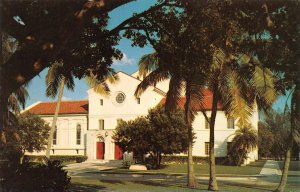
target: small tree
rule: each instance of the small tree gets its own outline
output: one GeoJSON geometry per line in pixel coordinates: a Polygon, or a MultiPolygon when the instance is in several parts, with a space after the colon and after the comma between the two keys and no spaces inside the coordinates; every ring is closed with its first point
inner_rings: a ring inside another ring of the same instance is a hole
{"type": "Polygon", "coordinates": [[[231,147],[229,150],[229,158],[232,164],[236,165],[240,165],[247,159],[248,153],[249,153],[257,147],[258,140],[257,131],[253,128],[250,126],[246,127],[243,127],[238,129],[235,133],[235,137],[233,138],[231,147]]]}
{"type": "Polygon", "coordinates": [[[275,139],[273,134],[269,128],[265,123],[261,122],[259,122],[258,125],[258,150],[259,158],[265,158],[272,157],[273,155],[271,151],[274,144],[275,139]]]}
{"type": "Polygon", "coordinates": [[[169,114],[164,113],[162,109],[154,109],[149,111],[149,115],[146,117],[139,117],[132,121],[127,122],[123,121],[118,125],[115,131],[113,138],[120,146],[124,151],[133,152],[135,158],[144,163],[145,163],[144,155],[148,153],[153,160],[154,160],[153,165],[156,169],[160,167],[161,159],[161,154],[168,154],[179,153],[187,150],[188,144],[188,138],[186,126],[185,126],[182,112],[171,113],[169,114]]]}
{"type": "Polygon", "coordinates": [[[9,126],[5,132],[6,134],[6,143],[1,150],[5,151],[8,158],[12,160],[20,160],[21,157],[21,161],[26,151],[30,152],[39,151],[45,150],[45,145],[47,144],[47,140],[50,128],[48,124],[42,119],[38,116],[33,114],[28,113],[24,113],[17,116],[15,121],[9,126]]]}
{"type": "Polygon", "coordinates": [[[290,129],[290,123],[289,119],[291,114],[289,109],[285,112],[281,112],[272,110],[270,110],[266,116],[266,117],[263,122],[259,122],[259,152],[260,156],[267,157],[272,157],[276,159],[274,160],[282,160],[287,150],[287,142],[290,132],[289,127],[290,129]]]}

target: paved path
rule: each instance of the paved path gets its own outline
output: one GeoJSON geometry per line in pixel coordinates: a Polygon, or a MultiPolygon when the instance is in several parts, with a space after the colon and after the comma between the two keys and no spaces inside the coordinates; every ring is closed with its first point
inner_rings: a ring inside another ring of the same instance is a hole
{"type": "Polygon", "coordinates": [[[88,175],[92,173],[100,173],[100,171],[105,170],[115,169],[121,167],[122,165],[122,161],[118,160],[112,161],[103,161],[99,160],[101,161],[88,161],[81,163],[76,163],[67,165],[64,169],[68,171],[69,175],[72,176],[88,175]]]}
{"type": "Polygon", "coordinates": [[[268,176],[281,175],[282,173],[279,166],[277,161],[271,160],[267,160],[262,169],[260,173],[261,176],[268,176]]]}

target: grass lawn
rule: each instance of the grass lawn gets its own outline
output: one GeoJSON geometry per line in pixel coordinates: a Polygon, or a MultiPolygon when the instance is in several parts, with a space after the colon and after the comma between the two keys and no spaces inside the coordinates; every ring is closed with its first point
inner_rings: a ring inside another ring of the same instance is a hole
{"type": "MultiPolygon", "coordinates": [[[[77,192],[87,192],[110,191],[114,191],[114,192],[118,191],[125,192],[136,191],[147,192],[145,191],[163,192],[167,191],[170,192],[186,192],[207,191],[207,182],[201,180],[197,189],[191,189],[187,188],[185,183],[173,183],[153,182],[135,181],[131,182],[127,181],[106,181],[94,179],[72,178],[71,182],[72,182],[70,191],[77,192]]],[[[228,182],[224,183],[219,181],[218,184],[220,191],[237,192],[243,191],[244,192],[253,192],[272,191],[278,184],[274,184],[268,185],[269,184],[261,185],[256,185],[256,182],[250,183],[249,182],[243,183],[228,182]]],[[[285,191],[295,192],[299,190],[299,186],[291,186],[287,185],[285,191]]]]}
{"type": "MultiPolygon", "coordinates": [[[[225,174],[226,175],[258,175],[260,172],[265,162],[266,161],[257,161],[245,166],[233,166],[217,165],[216,168],[217,174],[220,176],[225,174]]],[[[169,164],[165,165],[162,165],[162,168],[157,170],[139,171],[133,171],[126,169],[118,169],[103,171],[105,172],[109,172],[130,173],[147,173],[151,174],[151,173],[172,174],[170,173],[186,174],[187,172],[187,164],[169,164]]],[[[195,173],[198,175],[205,175],[209,174],[209,165],[205,164],[200,165],[195,163],[194,167],[195,173]]]]}
{"type": "MultiPolygon", "coordinates": [[[[290,161],[290,163],[289,170],[292,171],[300,171],[300,161],[290,161]]],[[[279,161],[278,163],[280,167],[280,169],[283,169],[284,161],[279,161]]]]}

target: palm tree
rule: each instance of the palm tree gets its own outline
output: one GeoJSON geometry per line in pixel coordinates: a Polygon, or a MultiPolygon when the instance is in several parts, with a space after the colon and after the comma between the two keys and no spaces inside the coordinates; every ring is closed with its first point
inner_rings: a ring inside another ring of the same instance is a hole
{"type": "MultiPolygon", "coordinates": [[[[75,85],[74,83],[73,74],[70,72],[66,72],[62,67],[62,63],[54,63],[50,68],[46,76],[46,86],[47,84],[46,93],[47,97],[55,97],[58,90],[58,96],[54,115],[48,139],[48,142],[46,152],[46,158],[49,159],[50,157],[50,151],[52,146],[54,133],[55,129],[61,102],[64,88],[66,84],[67,88],[73,90],[75,85]]],[[[114,73],[113,69],[107,68],[105,72],[101,77],[99,81],[97,76],[92,73],[85,77],[87,84],[91,87],[93,87],[94,91],[100,94],[104,95],[108,95],[110,90],[107,84],[103,79],[107,79],[110,83],[114,83],[119,79],[114,73]]]]}
{"type": "Polygon", "coordinates": [[[185,96],[186,100],[184,108],[185,114],[185,120],[188,131],[188,138],[189,142],[188,147],[188,186],[191,188],[195,188],[197,185],[196,178],[194,173],[193,164],[192,152],[193,146],[193,132],[192,123],[195,117],[195,113],[196,111],[192,102],[201,101],[203,96],[199,91],[205,79],[205,76],[202,71],[199,71],[200,68],[196,65],[192,65],[188,68],[183,69],[178,66],[184,67],[184,65],[180,65],[180,61],[173,60],[172,65],[167,58],[163,58],[164,56],[160,56],[156,53],[151,53],[153,54],[144,55],[140,60],[138,64],[139,66],[139,75],[143,78],[142,82],[138,86],[135,92],[135,96],[138,97],[150,86],[155,86],[157,83],[170,78],[169,89],[167,93],[165,108],[167,112],[175,110],[177,106],[177,102],[182,95],[182,90],[185,90],[185,96]]]}
{"type": "Polygon", "coordinates": [[[61,102],[64,88],[65,85],[67,85],[67,88],[73,90],[75,85],[74,84],[74,80],[72,75],[70,72],[68,73],[62,71],[62,63],[56,62],[58,63],[55,63],[50,67],[46,76],[46,96],[54,98],[57,94],[57,90],[58,92],[58,96],[54,115],[50,131],[48,138],[48,140],[46,152],[46,158],[50,160],[50,151],[52,146],[55,129],[61,102]]]}
{"type": "Polygon", "coordinates": [[[235,162],[233,163],[236,165],[240,165],[247,159],[247,155],[256,148],[257,148],[258,139],[258,135],[256,130],[253,127],[249,126],[247,127],[243,127],[236,130],[234,138],[233,138],[230,150],[230,159],[235,162]]]}
{"type": "MultiPolygon", "coordinates": [[[[24,110],[26,101],[29,96],[26,88],[27,84],[22,86],[14,92],[8,97],[7,106],[3,108],[3,114],[1,114],[4,121],[5,128],[4,126],[3,128],[5,129],[1,129],[0,136],[0,146],[2,142],[5,143],[6,141],[5,130],[7,125],[12,124],[10,123],[16,120],[16,119],[15,115],[20,113],[22,108],[24,110]]],[[[18,137],[17,135],[14,136],[18,137]]]]}
{"type": "Polygon", "coordinates": [[[216,47],[213,56],[211,68],[211,72],[207,81],[208,88],[213,93],[212,110],[210,120],[209,119],[204,111],[202,111],[206,119],[210,125],[210,148],[209,152],[210,164],[210,169],[209,190],[218,190],[215,167],[214,144],[214,130],[217,111],[217,106],[218,102],[222,103],[225,111],[228,117],[232,117],[238,120],[238,126],[241,128],[247,127],[251,124],[250,120],[255,104],[255,99],[259,105],[266,107],[270,107],[275,100],[276,96],[273,80],[273,74],[269,69],[263,68],[261,63],[255,58],[251,58],[244,54],[242,54],[236,57],[226,52],[224,49],[216,47]]]}
{"type": "Polygon", "coordinates": [[[300,135],[297,129],[298,126],[299,128],[300,122],[300,102],[299,98],[300,92],[300,84],[299,80],[298,80],[292,92],[291,107],[291,129],[288,141],[288,145],[285,157],[283,171],[281,178],[281,180],[278,186],[274,191],[277,192],[283,192],[288,178],[288,172],[291,158],[291,154],[294,142],[296,142],[299,146],[300,140],[300,135]]]}

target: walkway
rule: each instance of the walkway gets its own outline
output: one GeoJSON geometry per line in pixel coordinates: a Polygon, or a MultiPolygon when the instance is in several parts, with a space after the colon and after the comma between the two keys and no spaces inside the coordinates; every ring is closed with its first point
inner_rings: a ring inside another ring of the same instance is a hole
{"type": "Polygon", "coordinates": [[[282,173],[279,166],[277,161],[271,160],[267,160],[267,161],[262,169],[260,173],[261,176],[270,176],[281,175],[282,173]]]}

